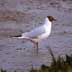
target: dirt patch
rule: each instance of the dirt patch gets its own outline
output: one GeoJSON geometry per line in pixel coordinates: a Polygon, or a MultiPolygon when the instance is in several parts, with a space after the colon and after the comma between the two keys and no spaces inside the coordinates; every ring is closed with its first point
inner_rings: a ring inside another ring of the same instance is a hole
{"type": "Polygon", "coordinates": [[[0,21],[21,21],[26,20],[26,15],[27,17],[31,17],[31,15],[30,14],[19,11],[12,11],[9,10],[5,11],[0,11],[0,21]]]}

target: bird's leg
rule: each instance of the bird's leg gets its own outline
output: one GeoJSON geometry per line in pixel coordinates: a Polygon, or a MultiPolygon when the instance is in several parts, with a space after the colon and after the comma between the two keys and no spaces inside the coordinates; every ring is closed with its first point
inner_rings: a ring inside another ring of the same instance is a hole
{"type": "Polygon", "coordinates": [[[36,53],[38,56],[38,42],[36,42],[36,53]]]}
{"type": "Polygon", "coordinates": [[[37,56],[38,54],[38,42],[36,42],[31,39],[23,38],[30,41],[35,44],[36,52],[37,56]]]}

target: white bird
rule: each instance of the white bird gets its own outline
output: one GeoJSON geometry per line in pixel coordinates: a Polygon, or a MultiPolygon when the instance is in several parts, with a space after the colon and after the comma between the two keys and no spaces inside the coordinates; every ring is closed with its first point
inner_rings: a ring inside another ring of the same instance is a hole
{"type": "Polygon", "coordinates": [[[38,52],[38,44],[39,40],[47,38],[50,34],[51,33],[52,21],[56,21],[56,19],[55,19],[51,16],[47,16],[45,19],[45,21],[43,25],[34,29],[29,32],[22,33],[22,34],[18,36],[14,36],[17,37],[19,39],[24,39],[22,38],[27,39],[36,44],[37,50],[37,54],[38,52]]]}

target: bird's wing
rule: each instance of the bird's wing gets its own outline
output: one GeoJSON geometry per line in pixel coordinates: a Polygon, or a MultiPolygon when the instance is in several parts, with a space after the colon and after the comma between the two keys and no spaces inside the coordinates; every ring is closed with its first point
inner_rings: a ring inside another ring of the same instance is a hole
{"type": "Polygon", "coordinates": [[[35,38],[39,36],[44,33],[45,33],[45,27],[43,26],[39,26],[41,27],[36,28],[29,32],[23,33],[22,36],[31,38],[35,38]]]}

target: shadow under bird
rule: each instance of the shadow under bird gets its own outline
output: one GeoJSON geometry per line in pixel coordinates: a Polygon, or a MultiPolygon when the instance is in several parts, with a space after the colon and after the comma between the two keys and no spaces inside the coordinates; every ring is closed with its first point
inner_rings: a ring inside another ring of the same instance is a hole
{"type": "Polygon", "coordinates": [[[36,28],[28,32],[22,33],[21,35],[15,36],[13,37],[20,39],[25,39],[29,40],[34,43],[36,48],[37,48],[36,51],[37,49],[37,53],[38,55],[38,44],[39,40],[47,38],[50,34],[51,32],[52,22],[57,20],[55,18],[51,16],[47,16],[45,19],[44,24],[43,25],[36,28]]]}

